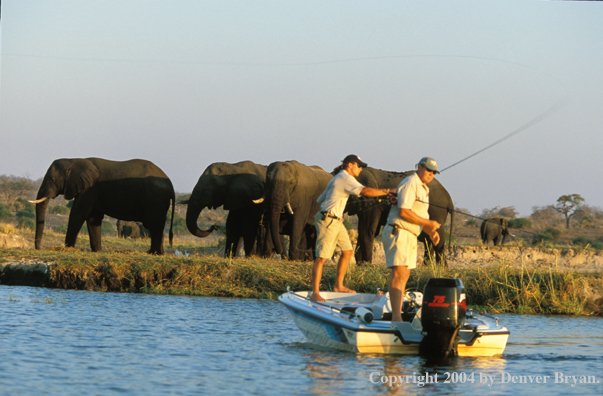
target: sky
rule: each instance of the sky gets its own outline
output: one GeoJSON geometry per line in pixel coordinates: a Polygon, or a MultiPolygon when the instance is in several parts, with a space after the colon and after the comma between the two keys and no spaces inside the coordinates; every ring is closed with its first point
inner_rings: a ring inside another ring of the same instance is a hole
{"type": "Polygon", "coordinates": [[[347,1],[123,0],[5,0],[1,2],[0,69],[0,174],[41,179],[54,158],[99,157],[114,160],[141,158],[154,162],[170,177],[177,192],[190,193],[204,169],[212,163],[248,160],[267,165],[275,161],[295,160],[331,171],[348,154],[357,154],[372,167],[394,171],[411,171],[422,156],[432,156],[444,171],[437,177],[451,195],[456,206],[477,214],[486,208],[513,206],[523,217],[530,214],[533,207],[554,204],[561,195],[580,194],[589,206],[603,207],[603,188],[597,180],[603,169],[603,44],[603,2],[508,0],[476,1],[347,1]]]}

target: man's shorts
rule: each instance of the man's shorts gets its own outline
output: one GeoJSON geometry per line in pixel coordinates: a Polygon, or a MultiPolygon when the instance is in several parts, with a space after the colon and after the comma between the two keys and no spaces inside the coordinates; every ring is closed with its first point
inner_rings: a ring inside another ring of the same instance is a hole
{"type": "Polygon", "coordinates": [[[319,211],[315,216],[315,223],[317,232],[316,249],[316,255],[317,257],[329,259],[333,256],[336,246],[340,247],[342,251],[353,250],[347,230],[341,220],[328,217],[322,220],[323,216],[319,211]]]}
{"type": "Polygon", "coordinates": [[[406,266],[410,269],[416,268],[417,258],[417,237],[413,234],[403,229],[399,229],[398,232],[392,235],[393,226],[387,225],[383,228],[382,241],[385,253],[386,263],[387,268],[398,266],[406,266]]]}

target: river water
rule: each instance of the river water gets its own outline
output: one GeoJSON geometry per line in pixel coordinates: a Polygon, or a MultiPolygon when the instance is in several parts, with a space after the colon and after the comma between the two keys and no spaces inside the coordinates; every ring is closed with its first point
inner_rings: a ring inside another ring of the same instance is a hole
{"type": "Polygon", "coordinates": [[[569,394],[603,395],[603,318],[580,318],[556,316],[498,315],[500,322],[512,331],[504,356],[490,358],[458,358],[438,365],[416,356],[359,355],[321,349],[308,344],[283,305],[275,301],[89,292],[0,285],[0,395],[283,395],[353,395],[417,394],[464,395],[502,394],[561,395],[569,394]],[[431,382],[426,384],[418,378],[428,372],[431,382]],[[399,386],[401,375],[405,382],[399,386]]]}

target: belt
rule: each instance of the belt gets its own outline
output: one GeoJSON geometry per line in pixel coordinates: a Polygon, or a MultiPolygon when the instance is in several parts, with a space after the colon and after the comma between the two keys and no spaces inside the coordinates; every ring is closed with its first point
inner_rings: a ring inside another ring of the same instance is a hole
{"type": "Polygon", "coordinates": [[[390,224],[392,223],[386,225],[393,227],[392,228],[392,234],[390,235],[397,235],[400,229],[401,230],[405,230],[407,231],[416,237],[418,237],[418,235],[416,235],[411,231],[401,226],[394,224],[390,224]]]}
{"type": "Polygon", "coordinates": [[[338,220],[342,220],[342,218],[335,216],[331,214],[330,213],[325,211],[321,211],[320,213],[326,218],[330,218],[338,220]]]}

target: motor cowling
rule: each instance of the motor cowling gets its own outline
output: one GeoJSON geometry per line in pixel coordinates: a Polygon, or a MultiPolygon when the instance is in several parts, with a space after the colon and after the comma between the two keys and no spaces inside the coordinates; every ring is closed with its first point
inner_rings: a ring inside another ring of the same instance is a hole
{"type": "Polygon", "coordinates": [[[464,322],[466,314],[466,297],[464,285],[460,279],[448,278],[431,278],[424,288],[421,319],[424,337],[420,346],[420,354],[424,356],[445,357],[457,356],[458,332],[464,322]]]}

